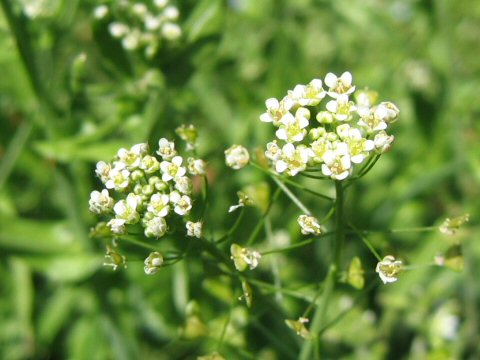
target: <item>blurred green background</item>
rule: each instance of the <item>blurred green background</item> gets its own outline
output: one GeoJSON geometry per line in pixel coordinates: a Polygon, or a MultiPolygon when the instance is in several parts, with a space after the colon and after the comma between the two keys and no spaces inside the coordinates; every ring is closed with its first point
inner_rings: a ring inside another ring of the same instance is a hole
{"type": "MultiPolygon", "coordinates": [[[[200,131],[199,155],[209,161],[211,193],[206,226],[211,235],[225,233],[237,217],[226,210],[237,201],[235,192],[244,186],[275,185],[254,168],[235,172],[223,165],[223,150],[235,142],[255,150],[272,138],[272,129],[258,120],[268,97],[283,97],[287,90],[331,72],[351,71],[357,88],[369,87],[399,106],[402,118],[393,127],[395,145],[362,181],[349,188],[346,200],[347,217],[361,229],[384,229],[439,225],[445,218],[470,213],[470,225],[451,238],[439,232],[380,234],[370,237],[381,254],[398,254],[412,267],[395,285],[383,286],[373,272],[376,260],[358,239],[348,239],[347,257],[360,256],[366,270],[368,291],[360,292],[346,286],[338,288],[330,313],[344,312],[344,316],[322,334],[325,359],[480,359],[479,317],[480,305],[478,225],[480,185],[480,100],[480,2],[472,0],[331,0],[177,0],[183,36],[176,44],[164,44],[155,58],[148,59],[140,52],[127,52],[109,35],[106,24],[92,16],[97,0],[0,0],[0,320],[0,359],[191,359],[213,351],[227,318],[230,322],[220,353],[227,359],[296,359],[303,341],[283,323],[285,318],[298,318],[309,304],[301,299],[313,295],[312,285],[322,280],[329,260],[330,244],[321,243],[276,257],[285,286],[296,291],[293,297],[285,296],[283,308],[272,304],[273,294],[259,290],[252,310],[237,300],[239,284],[210,269],[204,261],[187,260],[147,277],[141,259],[130,261],[127,269],[115,272],[102,266],[105,244],[88,237],[96,218],[88,212],[89,193],[100,185],[93,172],[97,160],[110,160],[117,149],[147,140],[154,149],[160,137],[174,138],[174,129],[183,123],[194,124],[200,131]],[[464,266],[462,273],[427,265],[453,245],[463,250],[464,266]],[[44,8],[37,16],[28,17],[24,9],[35,2],[44,8]]],[[[272,209],[271,225],[276,238],[288,237],[292,243],[301,239],[296,223],[298,209],[283,195],[272,209]]],[[[245,241],[261,212],[249,207],[244,226],[236,235],[239,243],[245,241]]],[[[326,203],[298,194],[321,218],[327,211],[326,203]]],[[[312,188],[333,195],[333,188],[324,183],[307,182],[312,188]]],[[[257,277],[271,283],[268,260],[257,277]]]]}

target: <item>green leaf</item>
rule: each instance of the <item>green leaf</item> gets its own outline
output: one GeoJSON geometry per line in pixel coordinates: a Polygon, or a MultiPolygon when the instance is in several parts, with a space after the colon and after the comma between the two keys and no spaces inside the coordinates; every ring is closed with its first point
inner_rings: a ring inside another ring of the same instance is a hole
{"type": "Polygon", "coordinates": [[[188,42],[194,42],[199,39],[215,33],[215,32],[219,32],[223,24],[223,17],[224,11],[221,0],[202,0],[197,6],[185,23],[185,30],[188,42]]]}

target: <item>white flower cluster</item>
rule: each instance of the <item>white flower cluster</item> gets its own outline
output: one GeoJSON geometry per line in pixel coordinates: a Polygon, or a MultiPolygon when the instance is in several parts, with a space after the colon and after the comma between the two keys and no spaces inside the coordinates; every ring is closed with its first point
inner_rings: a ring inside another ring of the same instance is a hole
{"type": "MultiPolygon", "coordinates": [[[[177,153],[174,142],[163,138],[159,140],[159,147],[156,153],[160,156],[161,160],[149,154],[148,144],[143,143],[137,144],[128,149],[120,149],[111,164],[101,161],[97,163],[96,170],[97,175],[106,187],[101,191],[92,191],[89,203],[89,208],[91,212],[112,217],[107,224],[113,234],[126,234],[128,225],[140,224],[143,228],[145,236],[159,238],[165,235],[168,229],[168,219],[172,216],[178,216],[183,217],[189,214],[192,208],[192,182],[188,175],[205,175],[205,161],[195,158],[184,158],[177,153]],[[111,196],[109,192],[115,191],[123,196],[116,202],[111,196]]],[[[200,222],[195,223],[188,221],[186,227],[188,236],[201,237],[202,227],[200,222]]]]}
{"type": "Polygon", "coordinates": [[[355,92],[355,87],[352,83],[352,75],[346,71],[339,77],[332,73],[328,73],[324,80],[315,79],[306,85],[298,85],[282,99],[271,98],[266,101],[267,111],[260,116],[260,121],[272,123],[276,128],[276,139],[267,144],[265,154],[277,172],[293,176],[309,167],[319,167],[324,176],[337,180],[343,180],[350,176],[355,165],[363,163],[372,153],[380,154],[388,150],[394,138],[386,132],[388,125],[398,119],[399,110],[392,102],[383,102],[376,104],[377,93],[366,90],[355,92]]]}
{"type": "Polygon", "coordinates": [[[169,41],[175,41],[181,36],[182,30],[176,22],[179,16],[178,8],[170,4],[168,0],[155,0],[143,2],[128,0],[121,0],[97,6],[94,11],[94,17],[99,20],[107,19],[110,23],[108,28],[111,35],[115,38],[121,40],[122,45],[126,50],[133,51],[139,49],[144,49],[146,56],[150,58],[156,54],[160,47],[162,39],[169,41]]]}

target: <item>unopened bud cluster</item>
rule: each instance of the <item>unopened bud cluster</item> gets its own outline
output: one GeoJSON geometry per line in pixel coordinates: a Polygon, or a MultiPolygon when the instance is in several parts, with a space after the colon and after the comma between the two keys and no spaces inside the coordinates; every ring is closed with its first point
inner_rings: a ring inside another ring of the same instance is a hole
{"type": "MultiPolygon", "coordinates": [[[[96,214],[105,216],[108,220],[107,225],[114,236],[128,233],[129,227],[137,228],[140,224],[146,237],[160,238],[166,234],[171,217],[178,217],[183,218],[189,214],[192,208],[192,182],[190,177],[194,175],[205,175],[205,164],[203,160],[191,157],[185,159],[177,153],[174,142],[162,137],[159,141],[159,147],[156,153],[160,158],[149,154],[149,149],[146,143],[137,144],[128,149],[121,148],[111,163],[101,161],[97,163],[96,170],[97,175],[106,187],[100,191],[92,191],[89,203],[90,211],[96,214]]],[[[202,223],[198,222],[184,221],[186,225],[184,229],[188,236],[201,237],[202,223]]]]}
{"type": "Polygon", "coordinates": [[[169,41],[175,41],[181,36],[182,30],[176,22],[179,16],[178,8],[170,4],[168,0],[155,0],[142,2],[129,0],[121,0],[97,6],[94,11],[94,17],[99,20],[109,21],[108,29],[112,36],[120,40],[122,45],[126,50],[133,51],[140,49],[144,49],[146,56],[150,58],[155,55],[161,46],[162,39],[169,41]]]}
{"type": "Polygon", "coordinates": [[[324,80],[315,79],[306,85],[298,85],[282,99],[271,98],[266,101],[267,111],[260,116],[260,121],[272,123],[276,128],[276,139],[267,144],[265,154],[277,172],[293,176],[309,168],[319,168],[324,176],[337,180],[344,180],[352,174],[354,166],[365,162],[371,154],[380,154],[388,150],[394,138],[386,132],[389,125],[398,119],[399,110],[392,102],[381,102],[377,104],[377,93],[368,90],[356,91],[352,81],[352,74],[345,72],[339,77],[332,73],[328,73],[324,80]]]}

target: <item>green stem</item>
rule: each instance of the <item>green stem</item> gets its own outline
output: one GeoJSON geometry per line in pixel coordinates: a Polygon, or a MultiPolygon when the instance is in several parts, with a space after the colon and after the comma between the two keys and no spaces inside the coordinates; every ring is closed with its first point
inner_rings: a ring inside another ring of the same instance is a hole
{"type": "Polygon", "coordinates": [[[266,210],[262,216],[262,217],[258,222],[256,226],[250,236],[246,242],[247,246],[252,244],[255,240],[263,226],[264,223],[270,211],[273,204],[277,199],[281,192],[280,188],[278,188],[271,199],[271,200],[266,210]]]}
{"type": "Polygon", "coordinates": [[[288,184],[297,188],[301,190],[312,194],[318,197],[325,199],[325,200],[334,201],[334,199],[328,196],[307,188],[306,187],[291,180],[287,178],[280,176],[277,174],[253,162],[250,162],[249,164],[268,175],[273,179],[277,179],[284,183],[288,184]]]}
{"type": "Polygon", "coordinates": [[[323,233],[319,235],[302,241],[292,245],[286,247],[278,248],[262,252],[261,255],[263,256],[275,253],[278,253],[287,252],[307,245],[310,244],[319,238],[328,236],[333,234],[333,232],[326,232],[328,233],[323,233]]]}
{"type": "Polygon", "coordinates": [[[370,250],[375,257],[376,257],[378,261],[381,261],[382,259],[378,253],[370,242],[362,233],[362,231],[358,230],[353,224],[349,223],[349,225],[354,231],[361,239],[370,250]]]}
{"type": "Polygon", "coordinates": [[[273,177],[274,182],[278,185],[281,190],[292,200],[303,213],[307,215],[311,215],[311,211],[289,190],[288,187],[275,177],[273,177]]]}
{"type": "Polygon", "coordinates": [[[335,263],[336,271],[341,267],[341,258],[342,252],[344,245],[345,232],[343,214],[344,191],[343,184],[339,181],[335,181],[336,197],[336,201],[335,205],[336,211],[336,233],[334,253],[334,259],[335,263]]]}
{"type": "Polygon", "coordinates": [[[309,331],[316,337],[311,341],[306,341],[303,345],[299,359],[302,360],[308,360],[312,359],[311,353],[313,349],[311,348],[315,347],[315,359],[320,358],[320,333],[323,327],[324,329],[325,317],[328,309],[332,294],[334,290],[339,270],[341,267],[341,261],[344,244],[345,233],[343,209],[344,201],[344,190],[345,190],[341,181],[335,181],[336,196],[335,205],[335,212],[336,216],[335,229],[334,260],[330,267],[324,283],[324,290],[322,294],[321,301],[314,314],[312,324],[309,331]]]}
{"type": "Polygon", "coordinates": [[[243,218],[244,214],[244,208],[243,206],[240,210],[240,213],[237,218],[235,222],[228,232],[220,238],[214,242],[217,244],[221,243],[230,238],[235,232],[239,226],[243,218]]]}

